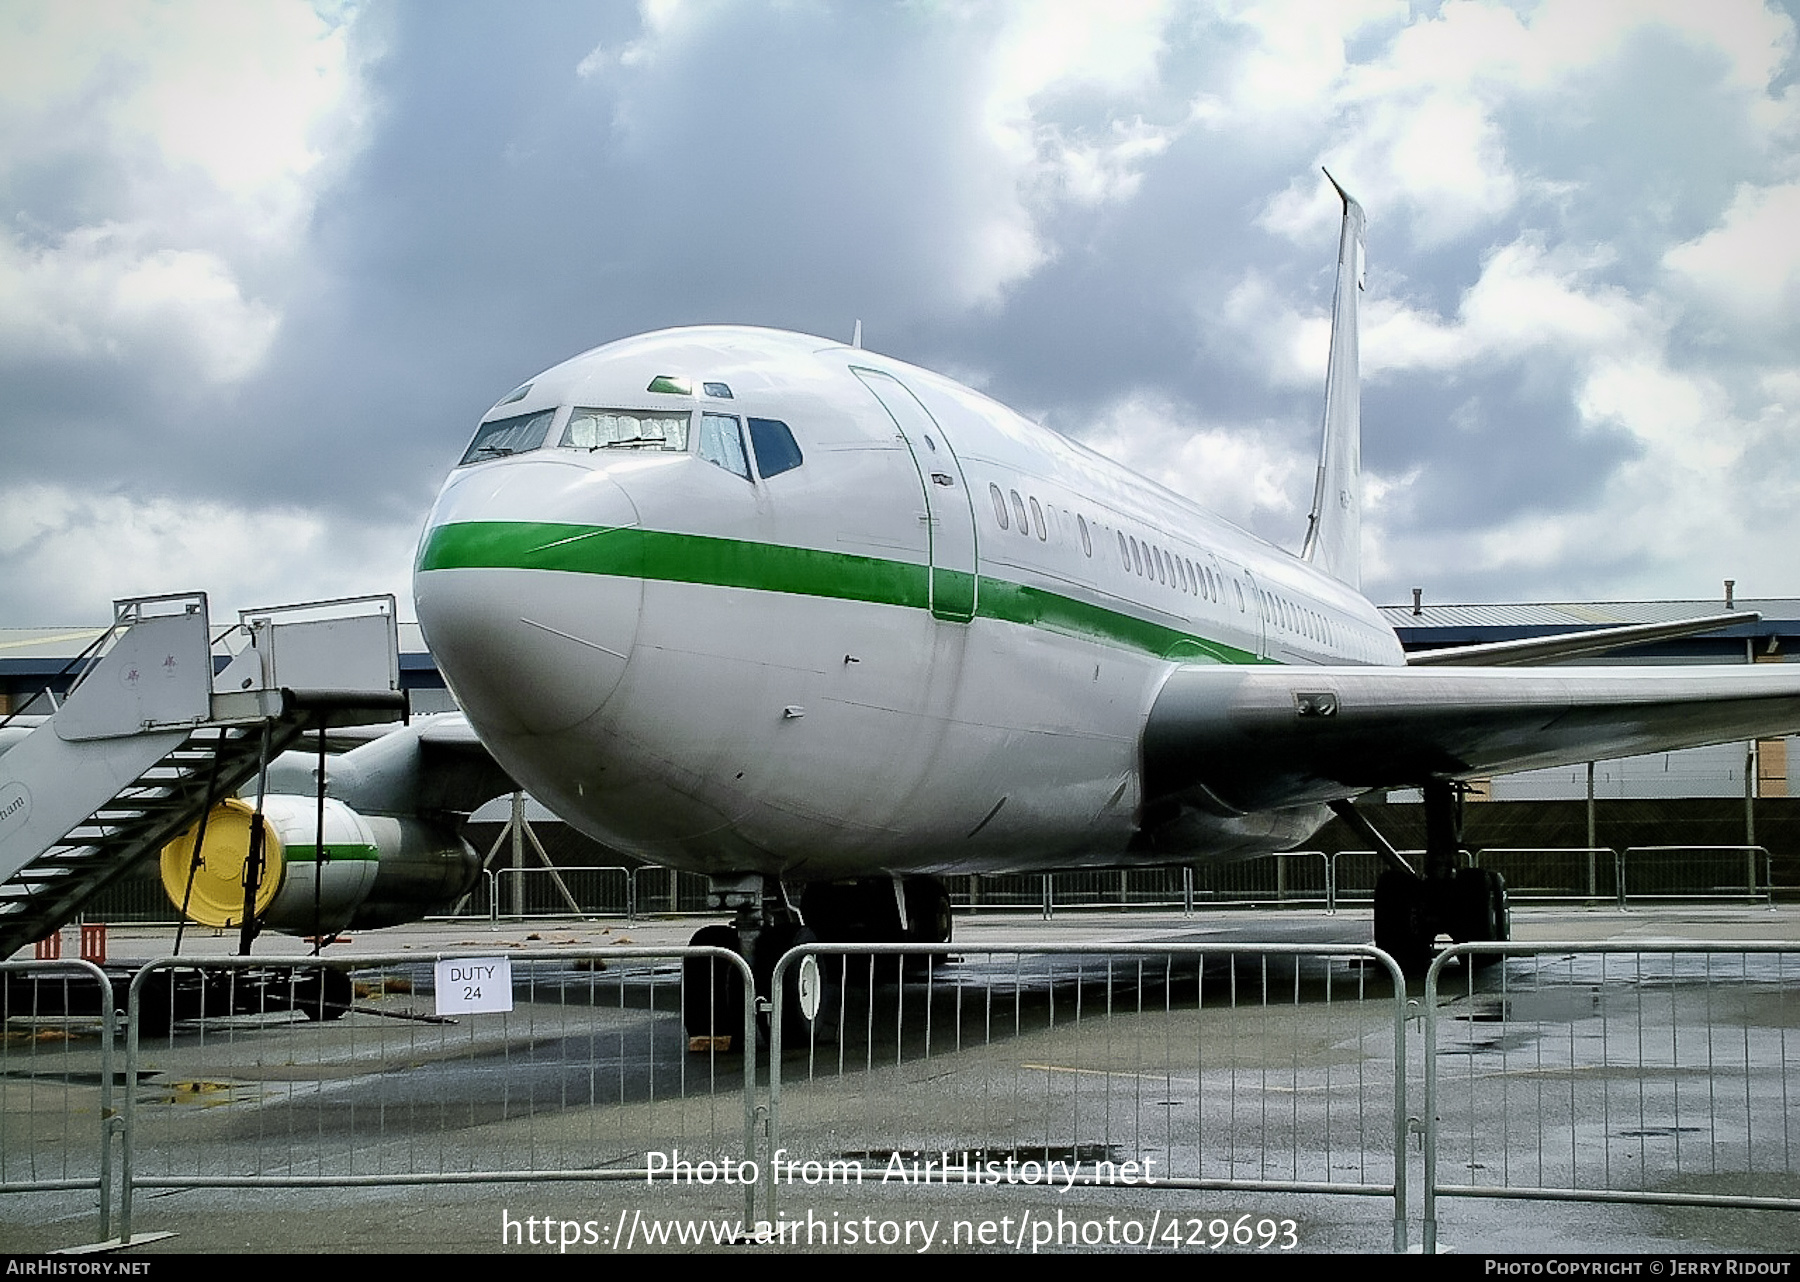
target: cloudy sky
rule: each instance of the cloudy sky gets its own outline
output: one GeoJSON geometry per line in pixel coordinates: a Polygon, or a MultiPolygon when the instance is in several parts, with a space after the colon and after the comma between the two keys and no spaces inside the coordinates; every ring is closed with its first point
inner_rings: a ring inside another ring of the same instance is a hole
{"type": "Polygon", "coordinates": [[[1484,601],[1713,596],[1733,576],[1742,595],[1800,595],[1800,112],[1793,9],[1722,0],[1393,3],[770,3],[646,0],[642,4],[0,3],[0,626],[98,622],[120,594],[206,588],[215,610],[406,586],[409,555],[430,497],[490,403],[538,370],[602,341],[668,325],[724,320],[845,337],[861,317],[867,346],[956,376],[1289,547],[1298,546],[1315,454],[1338,212],[1321,164],[1361,198],[1371,219],[1364,324],[1365,588],[1376,600],[1484,601]]]}

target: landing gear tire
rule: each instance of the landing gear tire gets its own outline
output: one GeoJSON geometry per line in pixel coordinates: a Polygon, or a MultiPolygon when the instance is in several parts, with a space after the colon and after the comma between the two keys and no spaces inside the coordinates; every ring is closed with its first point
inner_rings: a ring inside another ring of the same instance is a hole
{"type": "Polygon", "coordinates": [[[1375,888],[1374,923],[1374,941],[1376,946],[1394,958],[1406,976],[1422,975],[1430,965],[1435,934],[1431,929],[1426,911],[1426,886],[1419,878],[1397,869],[1392,869],[1380,875],[1375,888]]]}
{"type": "MultiPolygon", "coordinates": [[[[1451,936],[1459,943],[1502,942],[1510,939],[1510,913],[1504,879],[1494,870],[1468,868],[1457,871],[1451,887],[1452,905],[1449,919],[1452,924],[1451,936]]],[[[1489,966],[1501,960],[1501,955],[1493,953],[1469,953],[1471,964],[1477,967],[1489,966]]]]}
{"type": "Polygon", "coordinates": [[[930,877],[912,877],[905,880],[904,889],[909,927],[907,942],[936,943],[950,943],[953,930],[953,912],[949,895],[940,882],[930,877]]]}
{"type": "MultiPolygon", "coordinates": [[[[683,963],[682,1012],[690,1049],[721,1051],[741,1050],[745,997],[741,972],[733,965],[722,960],[689,957],[683,963]]],[[[736,953],[740,950],[737,932],[729,926],[717,925],[701,928],[689,941],[689,947],[717,947],[736,953]]]]}
{"type": "MultiPolygon", "coordinates": [[[[837,982],[833,966],[838,957],[808,957],[791,962],[783,973],[781,997],[782,1039],[784,1050],[834,1041],[837,982]],[[805,1012],[810,1001],[817,1016],[810,1020],[805,1012]]],[[[759,943],[758,989],[772,993],[775,967],[787,951],[820,941],[809,927],[794,925],[766,929],[759,943]]]]}
{"type": "MultiPolygon", "coordinates": [[[[905,879],[903,892],[905,897],[908,927],[904,935],[904,943],[950,943],[953,930],[953,912],[948,893],[936,878],[920,876],[905,879]]],[[[933,968],[943,966],[948,960],[948,953],[908,956],[904,970],[907,979],[925,979],[933,968]]]]}

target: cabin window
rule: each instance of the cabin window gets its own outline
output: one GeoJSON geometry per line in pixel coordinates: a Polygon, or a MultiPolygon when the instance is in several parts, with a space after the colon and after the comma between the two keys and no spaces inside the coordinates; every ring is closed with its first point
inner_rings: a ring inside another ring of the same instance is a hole
{"type": "Polygon", "coordinates": [[[1028,536],[1030,532],[1030,523],[1025,505],[1018,491],[1014,489],[1009,491],[1019,530],[1022,535],[1028,536]]]}
{"type": "Polygon", "coordinates": [[[458,466],[537,449],[542,444],[557,411],[552,409],[481,424],[458,466]]]}
{"type": "Polygon", "coordinates": [[[1077,520],[1078,528],[1085,557],[1092,557],[1092,548],[1089,529],[1083,516],[1078,515],[1077,520]]]}
{"type": "Polygon", "coordinates": [[[1133,537],[1130,541],[1132,556],[1136,572],[1139,576],[1143,576],[1147,573],[1145,569],[1143,548],[1133,537]]]}
{"type": "Polygon", "coordinates": [[[702,414],[698,453],[702,458],[749,481],[750,473],[737,418],[732,415],[702,414]]]}
{"type": "Polygon", "coordinates": [[[1043,511],[1034,495],[1030,500],[1030,509],[1038,536],[1041,541],[1047,541],[1048,535],[1048,528],[1045,522],[1043,511]]]}
{"type": "Polygon", "coordinates": [[[1010,522],[1004,495],[996,484],[990,483],[990,496],[994,506],[997,523],[1002,530],[1009,530],[1010,522]]]}
{"type": "Polygon", "coordinates": [[[1123,564],[1127,573],[1131,571],[1131,557],[1125,534],[1121,532],[1117,532],[1119,547],[1123,564]]]}
{"type": "Polygon", "coordinates": [[[611,449],[641,449],[685,452],[689,444],[690,414],[685,412],[577,408],[572,411],[559,441],[562,448],[611,449]]]}
{"type": "Polygon", "coordinates": [[[799,467],[804,461],[801,451],[787,425],[781,421],[751,417],[747,421],[758,472],[764,480],[799,467]]]}

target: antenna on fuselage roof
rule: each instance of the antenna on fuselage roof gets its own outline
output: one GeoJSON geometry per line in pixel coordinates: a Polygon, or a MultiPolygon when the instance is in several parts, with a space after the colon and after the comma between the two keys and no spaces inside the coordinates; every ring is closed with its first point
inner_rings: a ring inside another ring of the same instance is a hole
{"type": "Polygon", "coordinates": [[[1361,207],[1326,170],[1326,176],[1344,203],[1329,353],[1320,458],[1302,557],[1353,588],[1360,588],[1360,425],[1358,295],[1363,287],[1364,234],[1365,218],[1361,207]]]}
{"type": "Polygon", "coordinates": [[[851,341],[852,348],[859,349],[862,347],[862,323],[859,317],[854,323],[853,334],[851,341]]]}

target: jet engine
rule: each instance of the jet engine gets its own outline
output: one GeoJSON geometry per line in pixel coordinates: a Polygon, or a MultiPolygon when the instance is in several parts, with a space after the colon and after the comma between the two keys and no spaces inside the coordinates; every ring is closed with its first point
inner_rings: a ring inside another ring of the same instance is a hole
{"type": "Polygon", "coordinates": [[[416,817],[364,815],[330,796],[323,800],[323,841],[321,849],[318,797],[272,794],[263,799],[261,869],[253,891],[247,886],[256,808],[234,797],[220,803],[200,822],[163,847],[160,858],[161,881],[172,903],[198,924],[221,929],[241,926],[248,908],[262,928],[306,936],[400,924],[450,906],[470,889],[480,870],[475,851],[452,830],[416,817]]]}

